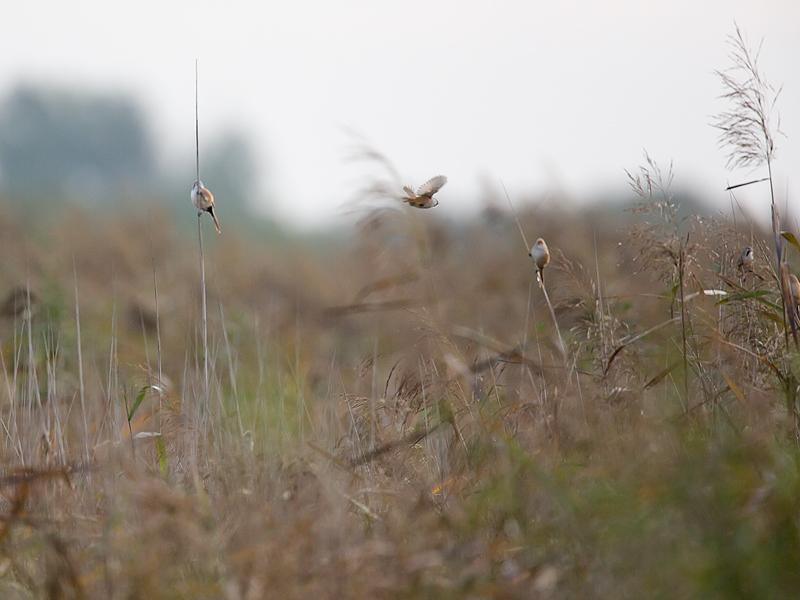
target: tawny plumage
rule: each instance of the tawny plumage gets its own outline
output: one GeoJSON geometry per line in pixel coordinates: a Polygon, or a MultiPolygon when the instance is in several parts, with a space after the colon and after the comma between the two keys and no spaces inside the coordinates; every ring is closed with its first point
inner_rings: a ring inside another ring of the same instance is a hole
{"type": "Polygon", "coordinates": [[[432,197],[447,183],[447,177],[440,175],[432,178],[420,186],[415,193],[409,185],[402,188],[406,195],[402,200],[411,206],[424,209],[436,207],[439,203],[438,200],[432,197]]]}
{"type": "Polygon", "coordinates": [[[190,196],[193,204],[198,210],[200,215],[203,212],[208,212],[212,219],[217,233],[221,235],[221,228],[215,210],[215,199],[213,194],[209,189],[205,187],[202,181],[195,181],[192,187],[190,196]]]}
{"type": "Polygon", "coordinates": [[[528,254],[533,260],[537,268],[540,279],[543,283],[544,280],[543,275],[544,268],[550,263],[550,254],[546,243],[542,238],[538,238],[528,254]]]}

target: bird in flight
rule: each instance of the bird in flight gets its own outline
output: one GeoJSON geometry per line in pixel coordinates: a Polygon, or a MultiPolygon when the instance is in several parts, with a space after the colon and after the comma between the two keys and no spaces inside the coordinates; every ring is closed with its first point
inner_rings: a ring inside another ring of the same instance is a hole
{"type": "Polygon", "coordinates": [[[404,186],[403,189],[406,195],[401,199],[412,207],[425,209],[432,208],[438,205],[439,201],[433,197],[447,182],[447,178],[441,174],[430,179],[419,187],[416,192],[409,186],[404,186]]]}

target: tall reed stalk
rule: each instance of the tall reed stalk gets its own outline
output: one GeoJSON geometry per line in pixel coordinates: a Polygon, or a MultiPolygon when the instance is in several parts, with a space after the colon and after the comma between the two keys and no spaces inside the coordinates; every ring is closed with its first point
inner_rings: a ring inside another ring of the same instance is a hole
{"type": "Polygon", "coordinates": [[[729,107],[714,118],[712,125],[719,130],[719,143],[728,150],[727,165],[730,169],[767,167],[767,176],[729,187],[728,190],[765,181],[769,181],[771,219],[776,259],[776,272],[780,286],[784,325],[784,335],[787,348],[789,344],[789,329],[797,345],[797,325],[792,310],[794,303],[787,289],[787,283],[783,275],[785,258],[780,216],[776,203],[772,165],[776,152],[775,137],[780,131],[779,127],[780,119],[776,109],[776,104],[781,92],[780,88],[776,89],[767,81],[761,72],[758,64],[761,45],[754,52],[748,45],[740,28],[735,24],[735,32],[728,37],[730,65],[727,69],[716,72],[724,89],[721,98],[729,102],[729,107]],[[786,327],[787,310],[789,314],[789,328],[786,327]]]}
{"type": "MultiPolygon", "coordinates": [[[[205,265],[201,218],[203,213],[198,212],[197,218],[199,257],[200,262],[201,284],[201,310],[203,353],[203,372],[204,378],[203,403],[205,408],[208,409],[210,404],[209,393],[209,362],[208,339],[207,310],[207,292],[205,272],[205,265]]],[[[200,182],[199,159],[199,121],[198,98],[198,61],[196,58],[195,65],[195,131],[196,153],[196,181],[200,182]]]]}
{"type": "Polygon", "coordinates": [[[80,307],[76,264],[73,256],[73,268],[74,286],[75,308],[76,336],[78,366],[80,405],[83,424],[84,444],[84,460],[88,464],[89,458],[88,437],[89,439],[85,397],[85,392],[81,337],[80,307]]]}
{"type": "MultiPolygon", "coordinates": [[[[544,283],[543,277],[537,272],[536,276],[546,302],[552,320],[556,331],[559,343],[559,348],[563,359],[566,363],[567,357],[566,347],[563,340],[555,313],[544,283]]],[[[530,246],[510,197],[504,184],[501,183],[508,203],[516,222],[518,229],[527,252],[530,252],[530,246]]]]}

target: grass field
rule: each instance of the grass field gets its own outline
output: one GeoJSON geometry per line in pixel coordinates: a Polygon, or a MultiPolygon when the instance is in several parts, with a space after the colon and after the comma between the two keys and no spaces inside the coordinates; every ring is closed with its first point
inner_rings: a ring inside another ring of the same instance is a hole
{"type": "Polygon", "coordinates": [[[204,345],[197,240],[188,237],[154,207],[113,217],[72,210],[35,226],[0,210],[0,290],[7,294],[0,322],[0,598],[792,598],[800,587],[800,419],[797,321],[788,276],[800,250],[787,219],[773,206],[773,231],[763,230],[734,200],[725,215],[689,215],[675,203],[669,169],[647,161],[630,175],[639,202],[631,209],[558,210],[559,198],[519,205],[519,223],[503,195],[473,220],[454,225],[436,213],[384,202],[360,209],[360,222],[346,235],[272,243],[226,228],[218,238],[203,219],[208,338],[204,345]],[[553,256],[541,286],[519,232],[529,241],[544,236],[553,256]],[[736,267],[742,249],[754,247],[753,272],[736,267]]]}

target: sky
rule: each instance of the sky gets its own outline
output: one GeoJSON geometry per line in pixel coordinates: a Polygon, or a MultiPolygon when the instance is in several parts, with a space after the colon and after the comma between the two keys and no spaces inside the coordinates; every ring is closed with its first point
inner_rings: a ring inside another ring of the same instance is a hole
{"type": "MultiPolygon", "coordinates": [[[[795,0],[552,1],[492,0],[361,0],[269,2],[143,1],[123,3],[95,0],[48,2],[31,0],[4,5],[0,31],[0,96],[20,82],[63,83],[82,89],[131,93],[146,107],[165,160],[194,154],[194,59],[200,59],[201,148],[215,133],[234,126],[251,137],[256,146],[263,192],[253,202],[295,226],[320,226],[343,217],[346,202],[365,179],[364,167],[349,161],[356,134],[391,159],[407,182],[415,185],[440,172],[450,178],[440,197],[443,213],[465,214],[474,208],[486,181],[502,180],[514,198],[557,191],[576,199],[624,187],[625,171],[641,163],[644,148],[659,162],[674,161],[677,185],[694,189],[720,207],[729,204],[724,184],[744,180],[761,172],[729,172],[709,121],[723,106],[714,70],[727,65],[725,40],[736,20],[754,45],[764,38],[761,67],[771,81],[784,86],[779,106],[784,137],[778,138],[777,188],[791,205],[800,165],[800,4],[795,0]]],[[[757,211],[766,191],[752,188],[741,193],[742,202],[757,211]]]]}

